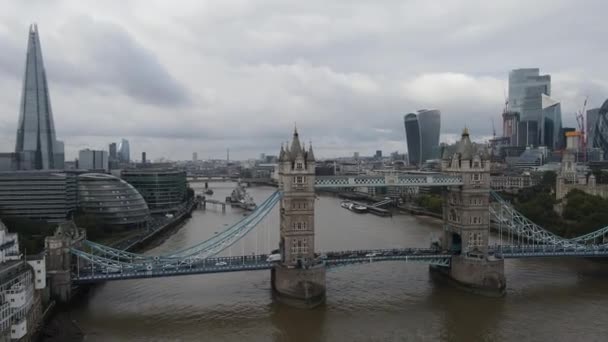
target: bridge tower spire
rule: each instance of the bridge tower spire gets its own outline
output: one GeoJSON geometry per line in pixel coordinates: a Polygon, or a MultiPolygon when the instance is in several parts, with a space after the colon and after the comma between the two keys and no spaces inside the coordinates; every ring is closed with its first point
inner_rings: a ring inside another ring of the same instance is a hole
{"type": "Polygon", "coordinates": [[[272,285],[278,299],[287,304],[300,307],[314,307],[323,302],[325,298],[325,267],[321,260],[315,257],[315,226],[314,217],[315,195],[314,191],[315,177],[315,160],[311,144],[308,151],[301,145],[298,131],[294,129],[291,147],[287,149],[281,149],[279,161],[279,189],[283,195],[280,204],[280,244],[281,262],[272,269],[272,285]]]}
{"type": "Polygon", "coordinates": [[[503,294],[505,290],[504,264],[502,259],[496,259],[488,253],[488,243],[491,222],[488,213],[489,209],[490,175],[490,160],[485,152],[475,147],[471,142],[468,130],[465,127],[456,151],[450,158],[446,152],[442,162],[442,172],[462,176],[463,186],[449,186],[443,194],[443,210],[444,232],[443,247],[455,254],[453,258],[449,269],[441,269],[457,282],[477,292],[503,294]]]}

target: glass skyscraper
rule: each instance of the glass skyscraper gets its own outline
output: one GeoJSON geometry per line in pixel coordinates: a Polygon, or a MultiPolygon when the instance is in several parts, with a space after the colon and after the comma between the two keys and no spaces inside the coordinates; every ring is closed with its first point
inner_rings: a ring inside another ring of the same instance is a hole
{"type": "Polygon", "coordinates": [[[427,160],[439,158],[439,142],[441,118],[441,114],[439,110],[420,110],[416,113],[411,113],[404,116],[404,121],[406,136],[406,140],[408,148],[408,156],[410,165],[420,165],[427,160]]]}
{"type": "Polygon", "coordinates": [[[533,146],[543,145],[553,149],[557,148],[559,137],[559,133],[562,127],[561,116],[561,104],[550,97],[551,93],[551,75],[540,75],[540,70],[536,68],[513,69],[509,74],[509,88],[508,103],[510,111],[519,113],[518,135],[517,144],[521,146],[535,145],[533,146]]]}
{"type": "Polygon", "coordinates": [[[542,112],[541,135],[541,144],[551,149],[557,149],[559,141],[559,134],[562,128],[561,109],[561,103],[543,94],[542,96],[542,112]]]}
{"type": "Polygon", "coordinates": [[[55,131],[46,74],[43,61],[37,26],[35,24],[30,26],[27,49],[26,62],[17,132],[15,152],[21,156],[20,169],[64,169],[64,151],[63,142],[56,140],[55,131]]]}
{"type": "Polygon", "coordinates": [[[118,157],[121,162],[125,162],[126,163],[130,162],[130,148],[129,141],[126,139],[122,139],[118,147],[118,157]]]}
{"type": "Polygon", "coordinates": [[[592,145],[593,147],[602,149],[604,153],[604,159],[608,159],[608,101],[607,99],[599,109],[597,114],[597,118],[595,122],[594,129],[592,145]]]}

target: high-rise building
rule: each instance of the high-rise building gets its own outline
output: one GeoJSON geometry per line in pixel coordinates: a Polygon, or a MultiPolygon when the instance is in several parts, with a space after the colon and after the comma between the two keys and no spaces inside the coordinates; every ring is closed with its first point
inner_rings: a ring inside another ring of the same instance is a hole
{"type": "Polygon", "coordinates": [[[381,159],[382,157],[382,151],[380,150],[376,150],[375,156],[373,156],[377,159],[381,159]]]}
{"type": "Polygon", "coordinates": [[[585,118],[586,126],[585,128],[586,132],[587,146],[590,148],[594,147],[595,136],[595,132],[596,126],[598,121],[600,108],[593,108],[586,111],[586,120],[585,118]]]}
{"type": "Polygon", "coordinates": [[[542,100],[542,118],[540,130],[541,134],[540,138],[541,140],[541,144],[551,149],[558,149],[559,135],[562,127],[561,110],[561,103],[544,94],[541,96],[542,100]]]}
{"type": "Polygon", "coordinates": [[[551,75],[540,75],[540,70],[536,68],[513,69],[509,75],[509,95],[508,102],[510,111],[519,113],[518,136],[516,140],[519,146],[536,146],[543,145],[555,150],[558,147],[560,138],[559,135],[562,125],[561,116],[561,104],[550,97],[551,93],[551,75]]]}
{"type": "Polygon", "coordinates": [[[420,165],[426,160],[439,158],[439,142],[441,119],[441,114],[439,110],[420,110],[416,113],[411,113],[404,116],[404,121],[409,160],[410,165],[420,165]]]}
{"type": "Polygon", "coordinates": [[[22,155],[20,169],[62,169],[64,165],[64,149],[63,142],[56,140],[55,131],[46,74],[43,61],[37,26],[33,23],[29,30],[25,69],[16,141],[15,152],[22,155]]]}
{"type": "Polygon", "coordinates": [[[192,161],[195,162],[198,160],[198,156],[197,152],[193,152],[192,155],[192,161]]]}
{"type": "Polygon", "coordinates": [[[550,97],[551,93],[551,75],[540,75],[540,70],[536,68],[513,69],[509,74],[509,87],[508,102],[510,110],[520,113],[520,120],[523,121],[531,120],[540,121],[541,115],[542,100],[541,95],[544,94],[550,97]]]}
{"type": "Polygon", "coordinates": [[[608,159],[608,100],[606,100],[600,108],[598,112],[598,117],[595,124],[594,134],[593,147],[600,148],[604,151],[604,159],[608,159]]]}
{"type": "Polygon", "coordinates": [[[84,150],[79,150],[78,169],[95,170],[108,170],[108,152],[101,150],[95,150],[86,149],[84,150]]]}
{"type": "Polygon", "coordinates": [[[503,137],[509,138],[509,145],[517,145],[519,118],[520,116],[518,112],[508,111],[504,111],[502,117],[503,115],[503,137]]]}
{"type": "Polygon", "coordinates": [[[524,121],[520,121],[518,125],[518,135],[517,146],[537,146],[539,141],[538,134],[538,121],[534,120],[526,120],[524,121]]]}
{"type": "Polygon", "coordinates": [[[129,142],[128,140],[123,138],[120,143],[118,147],[118,155],[119,161],[126,163],[130,162],[130,149],[129,142]]]}
{"type": "Polygon", "coordinates": [[[146,152],[142,152],[141,163],[144,164],[146,163],[146,152]]]}
{"type": "Polygon", "coordinates": [[[117,144],[113,142],[109,144],[109,158],[111,161],[115,161],[118,159],[117,152],[117,144]]]}

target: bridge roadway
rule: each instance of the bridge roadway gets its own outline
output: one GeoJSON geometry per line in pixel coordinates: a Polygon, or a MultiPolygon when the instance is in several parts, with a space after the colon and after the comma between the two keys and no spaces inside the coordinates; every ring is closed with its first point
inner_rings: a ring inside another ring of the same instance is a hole
{"type": "MultiPolygon", "coordinates": [[[[75,270],[72,275],[72,279],[75,284],[92,283],[113,280],[133,279],[163,277],[183,275],[217,273],[271,269],[273,262],[267,262],[268,254],[257,255],[207,258],[199,261],[189,262],[188,259],[180,258],[169,259],[164,258],[152,263],[113,264],[114,266],[103,267],[98,264],[90,264],[93,266],[83,266],[75,270]]],[[[408,248],[404,249],[389,249],[359,250],[336,252],[328,252],[320,255],[318,262],[323,262],[329,267],[342,266],[351,264],[401,260],[406,261],[415,261],[448,266],[451,255],[442,253],[430,248],[408,248]]]]}
{"type": "Polygon", "coordinates": [[[553,257],[595,257],[608,258],[608,244],[602,245],[585,245],[571,246],[549,245],[498,245],[490,247],[490,252],[494,254],[496,257],[508,259],[510,258],[553,257]]]}
{"type": "MultiPolygon", "coordinates": [[[[463,184],[461,175],[456,175],[436,173],[430,174],[397,174],[375,175],[356,175],[334,176],[317,176],[315,179],[315,188],[364,187],[376,187],[395,186],[399,187],[426,186],[455,186],[463,184]]],[[[223,177],[187,176],[188,182],[206,182],[229,181],[240,181],[246,183],[267,183],[273,181],[270,179],[227,177],[223,177]]]]}
{"type": "MultiPolygon", "coordinates": [[[[103,268],[97,265],[92,268],[87,266],[75,271],[73,275],[73,282],[77,284],[100,282],[114,280],[149,278],[185,275],[247,271],[271,269],[274,263],[266,261],[268,254],[209,258],[198,261],[190,262],[185,258],[161,259],[154,263],[140,263],[126,264],[122,267],[112,266],[103,268]]],[[[320,255],[318,262],[323,263],[329,268],[355,264],[388,261],[405,261],[422,262],[434,265],[449,266],[452,255],[447,251],[442,251],[432,248],[403,248],[401,249],[382,249],[329,252],[320,255]]],[[[550,245],[525,245],[509,246],[496,245],[489,247],[489,253],[495,257],[504,259],[519,258],[570,257],[599,257],[608,258],[608,245],[595,245],[571,247],[565,247],[550,245]]]]}
{"type": "Polygon", "coordinates": [[[410,187],[415,186],[457,186],[463,184],[462,176],[448,174],[434,173],[432,174],[391,174],[372,176],[317,176],[315,179],[315,188],[357,187],[373,187],[396,186],[410,187]]]}

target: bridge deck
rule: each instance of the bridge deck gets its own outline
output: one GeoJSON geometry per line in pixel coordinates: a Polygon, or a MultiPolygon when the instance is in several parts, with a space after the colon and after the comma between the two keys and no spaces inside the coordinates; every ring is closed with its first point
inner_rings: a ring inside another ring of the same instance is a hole
{"type": "Polygon", "coordinates": [[[408,187],[417,186],[455,186],[463,184],[462,177],[458,175],[438,174],[427,174],[423,175],[413,174],[384,175],[372,176],[319,176],[315,178],[315,188],[321,188],[359,187],[365,187],[404,186],[408,187]]]}
{"type": "MultiPolygon", "coordinates": [[[[166,258],[153,262],[122,264],[116,263],[113,259],[108,259],[108,264],[104,267],[94,264],[81,267],[72,276],[74,283],[89,283],[114,280],[149,278],[199,274],[235,272],[240,271],[262,270],[272,268],[273,263],[265,261],[269,255],[250,255],[244,256],[209,258],[194,262],[179,258],[170,259],[166,258]]],[[[328,267],[341,266],[351,264],[387,261],[416,261],[447,266],[451,257],[447,254],[442,254],[433,249],[425,248],[421,249],[409,248],[405,249],[358,250],[339,252],[328,252],[320,255],[318,262],[325,263],[328,267]]]]}

